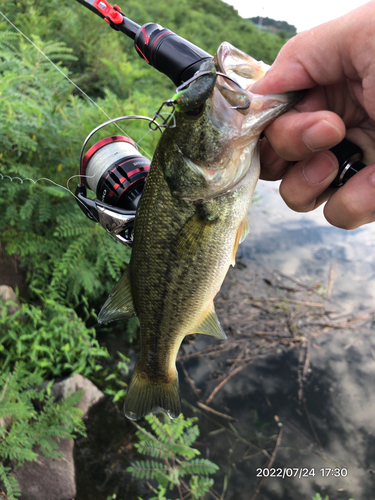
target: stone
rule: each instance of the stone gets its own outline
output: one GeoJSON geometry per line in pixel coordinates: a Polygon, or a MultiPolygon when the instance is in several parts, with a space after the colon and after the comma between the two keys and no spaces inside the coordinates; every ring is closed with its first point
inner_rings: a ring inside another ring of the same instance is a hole
{"type": "Polygon", "coordinates": [[[15,254],[9,255],[5,250],[0,239],[0,282],[1,284],[10,286],[14,289],[18,288],[20,297],[26,297],[28,292],[28,286],[26,282],[26,268],[21,268],[21,261],[20,257],[15,254]]]}
{"type": "MultiPolygon", "coordinates": [[[[5,285],[0,285],[0,299],[5,302],[10,301],[11,301],[17,304],[15,305],[8,305],[7,308],[7,314],[9,315],[13,314],[22,307],[19,300],[12,287],[5,285]]],[[[0,315],[2,310],[1,305],[0,304],[0,315]]]]}
{"type": "Polygon", "coordinates": [[[66,396],[69,391],[77,392],[79,390],[83,390],[85,393],[77,405],[83,412],[83,417],[86,417],[90,407],[99,401],[104,395],[91,381],[79,374],[75,374],[75,375],[54,384],[51,389],[52,394],[56,400],[66,396]]]}
{"type": "Polygon", "coordinates": [[[76,494],[75,473],[73,455],[74,441],[70,439],[61,439],[59,442],[59,453],[63,456],[60,458],[49,458],[39,454],[38,459],[30,462],[26,462],[23,466],[14,470],[14,475],[19,485],[21,492],[21,500],[73,500],[76,494]]]}

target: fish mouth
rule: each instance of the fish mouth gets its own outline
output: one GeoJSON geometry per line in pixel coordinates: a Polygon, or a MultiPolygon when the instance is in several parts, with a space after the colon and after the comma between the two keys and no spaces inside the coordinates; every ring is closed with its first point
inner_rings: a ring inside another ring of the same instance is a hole
{"type": "MultiPolygon", "coordinates": [[[[226,109],[225,119],[233,120],[238,122],[237,128],[241,130],[241,135],[246,136],[247,140],[259,135],[270,122],[295,104],[304,94],[303,92],[292,92],[281,94],[259,95],[251,92],[252,85],[266,74],[270,66],[262,61],[258,61],[227,42],[223,42],[220,46],[214,59],[218,72],[226,76],[218,76],[215,89],[219,90],[214,97],[215,98],[219,92],[226,102],[220,102],[218,98],[212,107],[213,111],[220,114],[226,109]]],[[[215,122],[214,112],[211,117],[215,122]]]]}
{"type": "Polygon", "coordinates": [[[292,107],[301,95],[297,93],[265,95],[251,93],[251,86],[264,75],[270,66],[251,57],[225,41],[219,48],[214,58],[217,70],[217,77],[213,93],[206,103],[203,116],[207,133],[202,141],[202,135],[198,135],[197,148],[186,142],[178,149],[187,167],[199,181],[192,189],[186,189],[181,197],[190,201],[211,199],[239,188],[245,183],[257,181],[260,169],[259,150],[259,138],[266,126],[278,116],[292,107]]]}
{"type": "Polygon", "coordinates": [[[269,70],[270,66],[261,61],[258,61],[230,44],[227,42],[223,42],[220,46],[215,57],[218,71],[223,73],[236,82],[240,88],[247,90],[269,70]]]}
{"type": "MultiPolygon", "coordinates": [[[[212,148],[209,157],[201,155],[199,150],[196,154],[183,154],[184,160],[194,174],[205,180],[204,194],[200,193],[198,198],[207,200],[236,189],[241,181],[249,174],[256,179],[259,175],[259,161],[257,157],[257,144],[261,130],[256,126],[258,119],[264,114],[260,104],[264,101],[265,97],[261,95],[259,100],[248,90],[254,82],[263,76],[270,66],[257,61],[225,41],[219,48],[214,58],[217,70],[217,77],[214,90],[207,107],[208,119],[214,130],[218,132],[217,139],[212,148]]],[[[191,200],[195,199],[190,194],[183,198],[191,200]]]]}

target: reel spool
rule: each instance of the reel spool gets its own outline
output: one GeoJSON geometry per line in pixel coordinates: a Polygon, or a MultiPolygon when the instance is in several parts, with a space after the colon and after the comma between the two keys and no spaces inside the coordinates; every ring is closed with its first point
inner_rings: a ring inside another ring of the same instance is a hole
{"type": "Polygon", "coordinates": [[[101,140],[89,149],[83,159],[80,171],[81,181],[82,184],[96,193],[97,199],[109,205],[131,211],[135,211],[143,191],[150,166],[150,160],[139,154],[136,144],[130,138],[123,136],[112,136],[101,140]]]}

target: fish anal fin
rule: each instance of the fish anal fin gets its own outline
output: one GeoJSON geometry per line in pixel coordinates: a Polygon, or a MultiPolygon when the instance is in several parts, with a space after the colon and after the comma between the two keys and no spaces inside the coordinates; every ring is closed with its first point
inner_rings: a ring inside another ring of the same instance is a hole
{"type": "Polygon", "coordinates": [[[226,335],[223,330],[221,326],[215,311],[213,303],[212,306],[204,316],[200,324],[196,327],[192,333],[196,333],[210,335],[215,337],[219,339],[227,339],[226,335]]]}
{"type": "Polygon", "coordinates": [[[131,317],[135,315],[130,279],[129,267],[128,267],[116,285],[103,306],[98,316],[98,323],[105,323],[131,317]]]}
{"type": "Polygon", "coordinates": [[[250,227],[248,218],[246,216],[246,219],[241,223],[239,227],[236,235],[232,253],[231,264],[234,268],[236,260],[235,259],[238,249],[239,244],[242,243],[248,234],[250,230],[250,227]]]}
{"type": "Polygon", "coordinates": [[[177,369],[169,382],[161,382],[148,377],[140,369],[137,364],[135,367],[132,379],[125,400],[124,410],[126,417],[132,420],[138,420],[160,407],[167,413],[170,418],[175,418],[181,413],[181,408],[177,369]]]}

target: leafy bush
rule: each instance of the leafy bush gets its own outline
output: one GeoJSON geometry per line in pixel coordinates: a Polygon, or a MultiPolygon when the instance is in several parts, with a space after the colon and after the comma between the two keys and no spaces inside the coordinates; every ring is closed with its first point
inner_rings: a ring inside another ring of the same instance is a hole
{"type": "Polygon", "coordinates": [[[108,349],[100,347],[96,339],[96,333],[94,328],[88,328],[74,310],[57,302],[54,298],[43,298],[43,308],[38,307],[31,304],[25,304],[14,314],[7,316],[7,305],[2,306],[2,314],[0,320],[0,359],[3,370],[10,370],[17,361],[23,361],[26,372],[42,374],[46,377],[54,377],[74,373],[80,373],[87,376],[96,372],[102,367],[96,363],[99,357],[108,357],[108,349]]]}
{"type": "MultiPolygon", "coordinates": [[[[3,215],[0,221],[3,242],[8,253],[18,253],[28,271],[28,281],[39,288],[46,289],[52,282],[52,287],[58,294],[61,301],[69,305],[78,303],[83,292],[90,298],[107,295],[120,276],[129,258],[129,250],[109,237],[105,230],[87,219],[80,211],[73,197],[66,191],[44,181],[38,184],[26,182],[11,181],[6,177],[0,183],[0,209],[3,215]]],[[[2,34],[0,57],[0,90],[6,98],[0,100],[0,113],[4,118],[0,126],[0,172],[5,176],[34,179],[48,178],[60,184],[76,172],[80,146],[93,121],[100,122],[99,110],[90,108],[71,96],[71,86],[34,48],[11,34],[2,34]],[[86,131],[82,124],[82,112],[85,112],[86,131]],[[35,60],[38,54],[41,60],[35,60]]],[[[65,59],[71,52],[59,44],[40,45],[51,59],[65,59]]],[[[109,97],[108,101],[115,105],[116,99],[109,97]]]]}
{"type": "Polygon", "coordinates": [[[0,375],[0,458],[0,478],[4,485],[8,498],[12,500],[20,494],[17,482],[13,476],[10,468],[3,464],[10,460],[16,461],[19,466],[23,465],[25,461],[31,461],[37,459],[38,455],[35,450],[35,446],[39,447],[41,453],[47,457],[59,457],[58,446],[58,440],[64,438],[73,438],[78,434],[85,435],[85,427],[82,420],[82,410],[75,407],[83,395],[82,391],[69,395],[65,398],[55,402],[53,397],[49,394],[50,387],[39,388],[43,381],[42,375],[36,373],[32,374],[26,370],[23,364],[18,364],[13,372],[3,371],[0,375]],[[39,412],[35,410],[33,402],[37,400],[43,409],[39,412]]]}
{"type": "Polygon", "coordinates": [[[177,418],[172,420],[163,413],[164,424],[156,415],[149,415],[145,417],[153,432],[149,432],[137,424],[138,431],[136,432],[139,442],[135,445],[139,453],[153,457],[142,461],[134,461],[134,464],[127,469],[137,479],[156,480],[158,484],[157,496],[152,500],[166,500],[165,496],[167,489],[177,488],[181,499],[184,491],[195,500],[202,499],[213,485],[214,479],[207,477],[218,470],[218,466],[209,460],[201,458],[194,458],[201,453],[196,449],[191,447],[199,435],[199,429],[197,425],[193,425],[197,418],[185,418],[182,414],[177,418]],[[185,476],[190,476],[189,484],[184,480],[185,476]]]}

